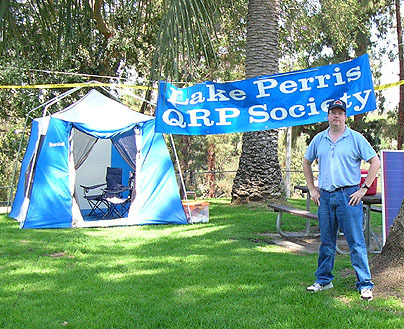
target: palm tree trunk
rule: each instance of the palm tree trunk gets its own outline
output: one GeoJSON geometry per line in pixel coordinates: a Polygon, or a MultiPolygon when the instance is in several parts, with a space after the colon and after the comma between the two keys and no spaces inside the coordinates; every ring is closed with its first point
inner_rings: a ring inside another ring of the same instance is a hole
{"type": "MultiPolygon", "coordinates": [[[[232,202],[235,203],[265,202],[271,200],[277,200],[283,198],[283,188],[281,172],[278,159],[278,131],[274,130],[267,130],[258,132],[244,133],[243,138],[242,153],[240,158],[238,170],[233,184],[232,193],[232,202]]],[[[246,78],[278,73],[279,45],[278,47],[279,29],[278,25],[279,5],[279,0],[249,0],[247,22],[247,29],[246,78]]]]}

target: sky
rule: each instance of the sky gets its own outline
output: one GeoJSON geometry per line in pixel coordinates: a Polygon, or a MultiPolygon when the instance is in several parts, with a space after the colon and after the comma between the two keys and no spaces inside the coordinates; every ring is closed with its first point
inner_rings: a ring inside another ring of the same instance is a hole
{"type": "MultiPolygon", "coordinates": [[[[398,59],[396,59],[391,63],[389,59],[386,54],[384,56],[382,66],[382,74],[380,84],[386,84],[391,83],[399,81],[399,66],[398,59]]],[[[398,105],[399,97],[399,86],[394,86],[396,87],[389,88],[382,91],[386,99],[386,108],[390,109],[394,109],[398,105]]],[[[397,35],[394,27],[385,40],[377,40],[384,46],[387,42],[393,47],[397,47],[397,35]]]]}
{"type": "MultiPolygon", "coordinates": [[[[399,81],[399,67],[398,60],[393,61],[395,62],[390,62],[387,57],[383,64],[382,69],[381,84],[386,84],[395,82],[399,81]]],[[[382,91],[382,92],[386,99],[386,107],[390,109],[394,109],[397,105],[399,100],[399,86],[394,86],[396,87],[389,88],[382,91]]]]}

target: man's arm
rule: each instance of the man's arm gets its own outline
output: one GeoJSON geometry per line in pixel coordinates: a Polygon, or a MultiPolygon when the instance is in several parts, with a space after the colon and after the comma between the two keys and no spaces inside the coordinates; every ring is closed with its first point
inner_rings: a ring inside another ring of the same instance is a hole
{"type": "MultiPolygon", "coordinates": [[[[378,156],[376,155],[369,160],[370,165],[367,176],[365,179],[364,183],[369,187],[373,182],[376,177],[377,174],[380,167],[380,160],[378,156]]],[[[351,198],[349,202],[350,205],[358,205],[361,200],[366,193],[368,189],[360,187],[361,188],[350,196],[351,198]]]]}
{"type": "Polygon", "coordinates": [[[314,178],[312,168],[311,166],[312,162],[311,162],[305,158],[303,160],[303,168],[304,174],[309,191],[312,199],[315,204],[318,205],[320,204],[320,195],[317,189],[314,184],[314,178]]]}
{"type": "Polygon", "coordinates": [[[370,165],[367,176],[364,182],[365,182],[366,186],[370,186],[373,182],[377,175],[378,171],[380,167],[380,160],[378,156],[375,156],[369,160],[370,165]]]}

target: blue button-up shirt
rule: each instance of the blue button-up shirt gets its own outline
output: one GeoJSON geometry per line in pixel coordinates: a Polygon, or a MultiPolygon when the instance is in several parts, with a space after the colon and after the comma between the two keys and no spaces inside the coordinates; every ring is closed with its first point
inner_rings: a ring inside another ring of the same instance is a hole
{"type": "Polygon", "coordinates": [[[333,142],[329,136],[329,128],[317,134],[310,143],[305,154],[305,158],[310,162],[317,159],[319,162],[319,188],[329,191],[332,191],[339,187],[346,186],[357,185],[360,183],[361,175],[360,170],[361,160],[368,161],[376,155],[375,151],[366,139],[358,132],[351,129],[346,126],[343,134],[337,141],[333,142]]]}

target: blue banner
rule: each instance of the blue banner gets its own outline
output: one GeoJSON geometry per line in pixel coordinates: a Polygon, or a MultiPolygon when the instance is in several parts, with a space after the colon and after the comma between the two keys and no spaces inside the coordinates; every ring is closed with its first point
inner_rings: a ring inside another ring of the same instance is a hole
{"type": "Polygon", "coordinates": [[[304,70],[260,77],[239,81],[225,83],[205,82],[186,88],[178,88],[168,82],[159,81],[159,93],[156,114],[156,132],[189,135],[199,135],[257,131],[292,126],[311,124],[327,120],[327,107],[329,102],[336,99],[344,100],[347,105],[347,116],[353,115],[375,110],[376,104],[368,55],[364,55],[355,59],[341,63],[304,70]]]}

